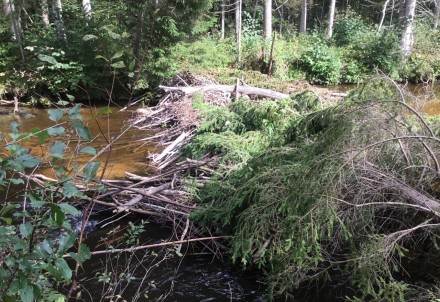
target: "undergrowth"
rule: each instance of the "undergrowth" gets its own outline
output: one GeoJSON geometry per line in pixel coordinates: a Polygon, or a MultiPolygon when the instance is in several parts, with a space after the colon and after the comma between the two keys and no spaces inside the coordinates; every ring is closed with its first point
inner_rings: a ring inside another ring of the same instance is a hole
{"type": "Polygon", "coordinates": [[[429,201],[436,205],[432,183],[438,176],[435,157],[440,142],[425,123],[407,104],[394,84],[380,79],[370,81],[352,93],[344,103],[320,109],[318,98],[312,102],[309,93],[299,95],[283,102],[268,102],[259,103],[242,100],[218,111],[223,113],[216,115],[211,109],[205,110],[208,118],[188,150],[194,156],[208,151],[219,153],[228,162],[229,170],[224,179],[213,180],[199,195],[204,208],[192,215],[198,222],[233,236],[230,247],[233,260],[246,266],[256,265],[267,270],[268,297],[290,296],[296,289],[331,280],[348,284],[356,290],[346,300],[359,301],[404,301],[413,294],[415,286],[402,276],[412,273],[411,258],[415,250],[425,260],[435,258],[438,226],[437,208],[425,207],[421,200],[429,201]]]}

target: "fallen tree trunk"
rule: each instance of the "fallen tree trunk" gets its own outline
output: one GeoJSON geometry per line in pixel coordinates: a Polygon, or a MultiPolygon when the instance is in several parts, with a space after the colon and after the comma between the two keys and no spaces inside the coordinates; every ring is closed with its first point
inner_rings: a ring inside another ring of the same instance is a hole
{"type": "Polygon", "coordinates": [[[190,86],[176,87],[158,86],[166,92],[175,91],[180,91],[188,95],[191,95],[197,92],[213,91],[220,92],[232,93],[237,91],[238,93],[246,95],[255,95],[275,99],[284,99],[289,97],[290,95],[266,89],[256,87],[244,86],[222,85],[213,84],[209,84],[210,85],[188,87],[190,86]]]}

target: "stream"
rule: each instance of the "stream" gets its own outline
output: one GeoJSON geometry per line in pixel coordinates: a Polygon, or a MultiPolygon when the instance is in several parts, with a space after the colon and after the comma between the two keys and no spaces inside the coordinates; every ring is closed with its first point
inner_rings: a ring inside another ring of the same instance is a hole
{"type": "MultiPolygon", "coordinates": [[[[173,301],[263,301],[264,287],[258,280],[257,276],[241,270],[216,257],[209,250],[193,250],[184,245],[178,254],[174,248],[164,248],[151,251],[128,252],[115,255],[97,255],[85,263],[81,271],[77,301],[173,301]]],[[[104,176],[108,179],[123,179],[125,171],[142,175],[150,173],[147,156],[152,153],[160,153],[163,148],[150,143],[148,144],[137,141],[153,134],[146,131],[130,127],[130,120],[136,112],[132,111],[121,111],[116,107],[111,107],[112,113],[110,117],[95,119],[96,114],[103,108],[81,108],[81,113],[91,132],[92,142],[88,145],[94,147],[98,152],[107,145],[107,141],[123,134],[113,145],[111,149],[101,154],[97,160],[108,161],[104,176]]],[[[132,215],[121,217],[105,209],[98,209],[88,222],[86,243],[92,251],[107,249],[111,246],[128,246],[125,235],[131,222],[144,228],[136,244],[143,245],[178,239],[170,228],[132,215]]],[[[9,132],[11,122],[15,121],[21,124],[21,131],[30,132],[32,128],[44,129],[53,126],[54,122],[49,119],[46,109],[29,108],[25,109],[21,117],[12,115],[0,115],[0,132],[9,132]]],[[[33,140],[24,143],[34,156],[44,156],[48,151],[47,146],[43,146],[33,140]]],[[[75,155],[66,162],[68,166],[74,163],[85,164],[90,156],[75,155]]],[[[37,172],[51,177],[54,173],[50,167],[43,167],[37,172]]],[[[81,217],[72,223],[79,229],[81,217]]],[[[73,150],[75,144],[73,140],[69,145],[73,150]]],[[[12,190],[5,193],[12,195],[12,190]]]]}
{"type": "MultiPolygon", "coordinates": [[[[92,260],[86,262],[79,276],[80,289],[77,297],[78,301],[203,301],[264,301],[264,285],[252,271],[241,271],[239,265],[233,266],[217,258],[207,249],[195,249],[184,245],[180,251],[173,247],[108,255],[93,256],[92,260]]],[[[121,111],[116,107],[111,107],[112,113],[110,118],[94,119],[101,108],[83,108],[81,112],[90,129],[93,140],[91,144],[98,151],[105,147],[108,141],[125,132],[114,144],[112,148],[100,155],[100,160],[108,162],[104,177],[108,179],[122,179],[125,171],[142,175],[149,173],[147,156],[152,153],[160,153],[162,147],[137,141],[155,134],[129,127],[129,120],[133,117],[134,111],[121,111]]],[[[179,239],[178,235],[165,226],[145,220],[137,216],[129,215],[121,219],[108,211],[102,210],[93,216],[89,222],[86,242],[92,251],[106,249],[112,246],[130,246],[126,235],[131,223],[144,226],[135,244],[144,245],[179,239]]],[[[33,115],[29,118],[19,118],[9,115],[0,115],[0,130],[6,132],[14,119],[22,125],[22,131],[29,131],[35,127],[42,129],[53,126],[53,121],[49,120],[46,109],[27,109],[27,113],[33,115]]],[[[428,92],[423,86],[410,86],[411,90],[420,96],[428,96],[417,107],[428,115],[440,115],[440,100],[434,95],[440,95],[440,84],[428,92]]],[[[31,140],[28,146],[34,155],[43,155],[48,150],[31,140]]],[[[87,163],[88,157],[76,156],[70,162],[87,163]]],[[[53,173],[49,168],[44,168],[38,172],[49,176],[53,173]]],[[[343,92],[354,86],[339,86],[335,90],[343,92]]],[[[320,296],[315,301],[330,301],[327,297],[320,296]]]]}

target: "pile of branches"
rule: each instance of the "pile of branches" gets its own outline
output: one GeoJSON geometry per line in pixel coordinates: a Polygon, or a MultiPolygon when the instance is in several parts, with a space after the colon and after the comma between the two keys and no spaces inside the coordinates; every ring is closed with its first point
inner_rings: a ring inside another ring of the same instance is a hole
{"type": "MultiPolygon", "coordinates": [[[[96,201],[104,205],[115,207],[118,212],[128,211],[151,215],[175,222],[186,217],[197,208],[192,199],[194,195],[201,188],[215,175],[218,180],[224,176],[218,171],[219,161],[219,155],[208,153],[196,160],[185,156],[181,151],[194,137],[200,124],[199,116],[193,105],[194,91],[189,94],[185,94],[187,88],[210,87],[198,96],[207,104],[218,106],[224,106],[230,103],[232,98],[238,95],[227,91],[231,86],[221,86],[214,80],[189,73],[182,73],[174,78],[165,88],[158,91],[160,95],[155,105],[151,107],[138,109],[138,116],[133,122],[133,126],[155,134],[144,139],[142,141],[149,144],[154,143],[165,148],[158,154],[150,154],[149,159],[149,164],[155,171],[149,176],[141,176],[130,173],[126,173],[130,182],[122,185],[103,180],[102,183],[106,186],[107,192],[96,197],[96,201]],[[226,91],[222,91],[223,87],[226,91]]],[[[247,87],[248,92],[278,95],[277,92],[259,88],[247,87]]]]}
{"type": "Polygon", "coordinates": [[[280,146],[274,146],[256,155],[241,169],[229,174],[220,182],[211,184],[210,191],[203,192],[202,196],[209,196],[205,210],[197,212],[196,220],[221,230],[232,237],[232,256],[244,263],[252,263],[267,268],[269,288],[272,295],[290,295],[300,288],[332,280],[358,290],[352,294],[360,299],[351,301],[397,301],[400,297],[411,298],[411,289],[418,302],[436,286],[435,273],[440,267],[431,266],[433,276],[426,286],[415,285],[409,278],[419,264],[415,259],[438,264],[438,247],[436,243],[440,234],[440,167],[439,163],[440,141],[435,132],[417,111],[408,102],[409,97],[391,81],[380,78],[369,82],[352,94],[348,102],[303,115],[282,134],[287,140],[280,146]]]}
{"type": "MultiPolygon", "coordinates": [[[[148,161],[154,172],[147,177],[126,172],[129,182],[118,184],[102,180],[108,191],[96,197],[97,202],[105,205],[115,207],[117,212],[133,212],[151,215],[167,221],[171,221],[175,224],[179,221],[185,222],[189,214],[198,207],[192,202],[192,197],[204,184],[210,180],[211,175],[216,174],[218,178],[222,176],[215,171],[218,165],[218,156],[208,154],[196,160],[187,158],[180,150],[189,143],[195,135],[200,122],[197,113],[193,108],[191,98],[180,91],[159,91],[160,95],[155,106],[137,109],[138,115],[133,122],[134,127],[155,134],[142,140],[145,144],[156,144],[164,147],[159,154],[150,154],[148,161]]],[[[175,77],[168,85],[175,87],[188,87],[196,85],[215,84],[213,80],[188,73],[184,73],[175,77]]],[[[221,93],[213,92],[204,94],[205,100],[209,100],[218,105],[226,104],[230,100],[221,93]]]]}

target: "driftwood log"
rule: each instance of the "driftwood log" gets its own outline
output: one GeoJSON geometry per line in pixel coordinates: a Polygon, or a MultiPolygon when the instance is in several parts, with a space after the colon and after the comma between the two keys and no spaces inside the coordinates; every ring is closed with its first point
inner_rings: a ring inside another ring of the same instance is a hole
{"type": "Polygon", "coordinates": [[[165,92],[180,91],[187,95],[191,95],[197,92],[205,92],[209,91],[231,93],[238,92],[239,94],[248,95],[253,95],[275,99],[284,99],[289,97],[290,95],[266,89],[256,87],[246,86],[221,85],[213,84],[207,84],[209,85],[197,86],[187,86],[177,87],[159,86],[159,88],[163,89],[165,92]]]}

